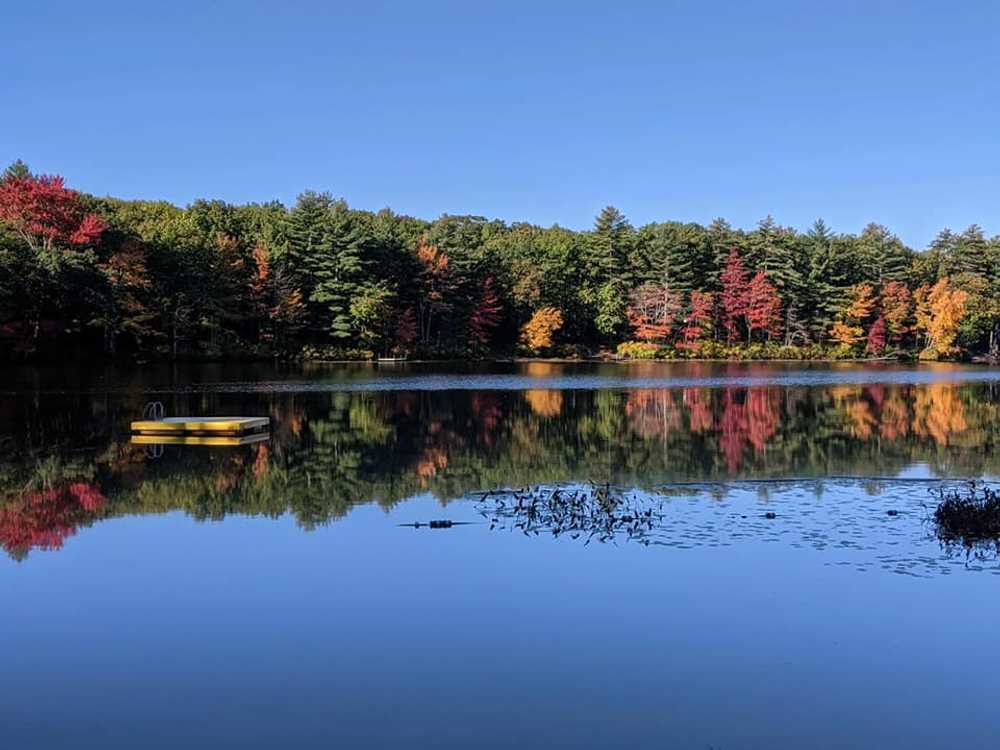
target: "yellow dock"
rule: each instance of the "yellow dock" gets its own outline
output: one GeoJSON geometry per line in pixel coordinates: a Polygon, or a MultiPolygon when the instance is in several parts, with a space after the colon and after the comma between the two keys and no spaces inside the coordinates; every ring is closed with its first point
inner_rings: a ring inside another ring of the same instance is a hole
{"type": "Polygon", "coordinates": [[[138,445],[190,445],[219,447],[248,445],[267,441],[270,437],[269,433],[264,432],[247,435],[179,435],[151,434],[136,434],[131,437],[131,443],[138,445]]]}
{"type": "Polygon", "coordinates": [[[169,417],[164,419],[135,421],[131,423],[131,432],[143,435],[182,435],[237,436],[268,430],[270,420],[266,417],[169,417]]]}

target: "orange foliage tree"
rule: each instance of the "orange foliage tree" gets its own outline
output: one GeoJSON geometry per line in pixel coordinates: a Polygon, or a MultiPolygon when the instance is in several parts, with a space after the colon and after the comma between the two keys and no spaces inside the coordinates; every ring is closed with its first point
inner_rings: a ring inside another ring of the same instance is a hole
{"type": "Polygon", "coordinates": [[[924,286],[918,289],[915,295],[917,302],[917,327],[923,331],[926,337],[927,346],[920,356],[925,359],[934,359],[954,355],[959,326],[965,314],[968,297],[968,293],[953,286],[948,277],[940,279],[933,287],[924,286]]]}
{"type": "Polygon", "coordinates": [[[647,342],[664,342],[670,338],[677,320],[683,308],[682,295],[672,290],[667,286],[653,282],[646,282],[631,292],[626,314],[627,318],[634,331],[637,339],[647,342]]]}
{"type": "Polygon", "coordinates": [[[530,320],[521,327],[521,342],[528,349],[536,352],[552,347],[554,335],[562,328],[563,318],[561,311],[553,307],[543,307],[536,311],[530,320]]]}
{"type": "Polygon", "coordinates": [[[861,283],[851,288],[849,297],[846,305],[830,330],[830,337],[839,344],[845,347],[853,347],[864,339],[864,324],[874,311],[877,304],[873,285],[865,283],[861,283]]]}
{"type": "Polygon", "coordinates": [[[911,321],[913,313],[913,298],[908,288],[904,283],[897,281],[891,281],[883,288],[881,296],[882,316],[884,320],[888,339],[895,343],[899,343],[910,331],[911,321]]]}
{"type": "Polygon", "coordinates": [[[418,331],[421,341],[425,344],[430,344],[432,336],[433,323],[436,318],[451,311],[453,292],[457,286],[451,261],[447,253],[428,243],[425,238],[421,238],[416,251],[416,257],[421,270],[420,277],[422,292],[418,306],[418,331]]]}
{"type": "Polygon", "coordinates": [[[103,299],[102,309],[91,323],[104,329],[106,352],[115,355],[119,336],[128,332],[138,341],[152,333],[149,323],[154,316],[142,299],[152,286],[148,276],[146,247],[138,241],[130,240],[97,266],[107,283],[109,293],[103,299]]]}
{"type": "Polygon", "coordinates": [[[307,306],[301,291],[292,284],[288,274],[273,267],[269,248],[259,244],[252,251],[252,264],[248,284],[253,314],[256,320],[258,341],[267,343],[279,349],[287,347],[290,337],[305,325],[307,314],[307,306]]]}

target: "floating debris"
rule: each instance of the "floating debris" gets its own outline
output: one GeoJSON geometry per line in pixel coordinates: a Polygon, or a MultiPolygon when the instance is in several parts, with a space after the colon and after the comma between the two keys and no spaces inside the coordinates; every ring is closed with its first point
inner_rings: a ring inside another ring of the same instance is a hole
{"type": "Polygon", "coordinates": [[[400,527],[422,528],[439,529],[451,528],[455,526],[470,525],[474,522],[467,522],[447,520],[433,520],[428,522],[416,522],[399,524],[400,527]]]}

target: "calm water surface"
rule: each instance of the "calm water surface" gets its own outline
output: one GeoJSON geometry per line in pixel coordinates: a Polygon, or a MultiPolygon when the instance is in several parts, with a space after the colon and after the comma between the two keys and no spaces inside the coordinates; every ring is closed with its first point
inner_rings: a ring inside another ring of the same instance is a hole
{"type": "Polygon", "coordinates": [[[1000,370],[954,366],[894,367],[693,364],[579,365],[534,363],[481,366],[182,366],[130,370],[11,368],[0,371],[0,680],[4,748],[437,747],[943,748],[995,746],[999,732],[996,634],[1000,629],[1000,564],[988,551],[943,547],[929,522],[936,489],[970,479],[1000,479],[1000,370]],[[271,439],[242,447],[132,445],[127,426],[153,398],[171,414],[271,416],[271,439]],[[510,491],[531,487],[535,497],[576,497],[603,509],[601,497],[616,498],[618,518],[649,514],[643,532],[567,527],[510,491]],[[443,529],[411,526],[441,519],[464,523],[443,529]]]}

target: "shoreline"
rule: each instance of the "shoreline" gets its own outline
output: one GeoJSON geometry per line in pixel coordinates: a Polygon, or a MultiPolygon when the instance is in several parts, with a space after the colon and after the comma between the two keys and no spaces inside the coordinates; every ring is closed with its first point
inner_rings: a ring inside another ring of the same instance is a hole
{"type": "Polygon", "coordinates": [[[338,365],[366,365],[393,368],[411,365],[458,365],[462,366],[500,364],[628,365],[645,364],[669,365],[703,363],[708,364],[729,364],[864,365],[907,365],[917,367],[941,365],[958,365],[974,367],[1000,367],[1000,361],[991,361],[986,359],[925,361],[914,358],[854,358],[846,359],[828,358],[806,359],[784,358],[753,359],[749,358],[626,359],[598,357],[495,357],[473,358],[417,359],[389,361],[380,361],[372,359],[301,359],[285,360],[270,358],[187,358],[139,361],[117,360],[89,361],[84,359],[24,361],[20,362],[0,361],[0,369],[43,367],[124,367],[134,369],[161,366],[214,365],[250,365],[269,364],[277,366],[338,365]]]}

